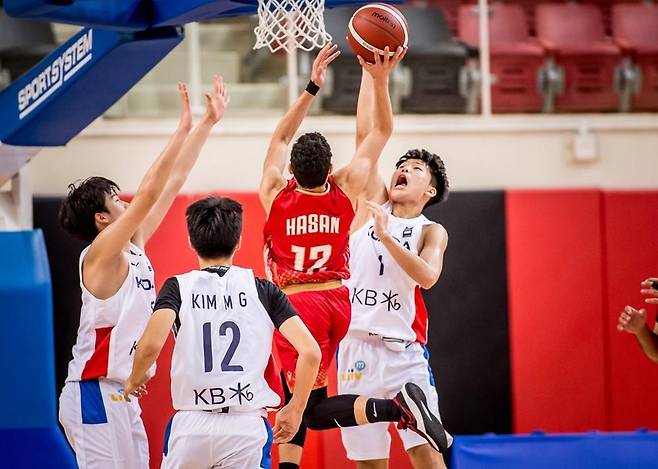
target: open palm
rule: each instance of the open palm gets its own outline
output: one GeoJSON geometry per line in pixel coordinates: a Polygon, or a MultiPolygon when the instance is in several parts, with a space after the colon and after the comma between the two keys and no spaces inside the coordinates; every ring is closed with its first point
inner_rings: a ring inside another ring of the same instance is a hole
{"type": "Polygon", "coordinates": [[[318,86],[321,87],[325,82],[328,65],[336,59],[340,54],[340,52],[337,45],[329,43],[321,49],[313,63],[311,78],[314,83],[318,86]]]}
{"type": "Polygon", "coordinates": [[[224,83],[222,77],[215,75],[214,78],[214,92],[211,94],[207,93],[205,94],[206,100],[206,118],[215,123],[219,122],[223,117],[226,109],[230,101],[230,96],[228,95],[227,88],[224,83]]]}

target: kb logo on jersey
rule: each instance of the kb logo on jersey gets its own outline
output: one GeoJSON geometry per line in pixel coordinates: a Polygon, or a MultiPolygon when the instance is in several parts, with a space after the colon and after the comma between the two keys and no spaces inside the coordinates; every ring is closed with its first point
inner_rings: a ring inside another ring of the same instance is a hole
{"type": "Polygon", "coordinates": [[[136,282],[138,287],[146,291],[152,290],[154,287],[153,283],[147,278],[143,278],[135,277],[136,282]]]}

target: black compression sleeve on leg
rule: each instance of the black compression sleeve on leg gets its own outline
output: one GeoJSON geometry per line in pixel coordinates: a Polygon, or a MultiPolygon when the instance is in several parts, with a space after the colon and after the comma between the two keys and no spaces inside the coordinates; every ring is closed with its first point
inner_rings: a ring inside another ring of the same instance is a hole
{"type": "Polygon", "coordinates": [[[369,398],[366,403],[366,415],[368,422],[372,423],[379,422],[398,422],[401,418],[401,411],[399,406],[391,399],[383,399],[369,398]]]}
{"type": "Polygon", "coordinates": [[[315,430],[323,430],[341,427],[351,427],[357,425],[354,413],[354,404],[359,395],[340,395],[329,398],[326,398],[326,387],[325,390],[325,397],[322,401],[316,402],[312,406],[310,398],[304,420],[308,428],[315,430]]]}
{"type": "Polygon", "coordinates": [[[298,465],[294,463],[286,462],[283,462],[279,463],[279,469],[299,469],[299,465],[298,465]]]}
{"type": "MultiPolygon", "coordinates": [[[[314,430],[323,430],[340,427],[352,427],[358,425],[354,414],[354,405],[359,395],[338,395],[321,401],[316,403],[312,403],[310,398],[304,418],[307,427],[314,430]]],[[[401,417],[401,412],[399,406],[392,400],[371,398],[366,401],[366,416],[369,423],[384,422],[398,422],[401,417]]]]}

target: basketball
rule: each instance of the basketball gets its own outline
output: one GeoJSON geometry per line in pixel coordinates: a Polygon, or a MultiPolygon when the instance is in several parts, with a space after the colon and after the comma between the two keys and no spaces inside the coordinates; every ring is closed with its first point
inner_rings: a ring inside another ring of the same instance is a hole
{"type": "Polygon", "coordinates": [[[354,52],[368,62],[373,63],[375,53],[384,56],[384,48],[388,45],[391,57],[399,46],[407,47],[408,41],[408,26],[404,15],[395,7],[381,3],[372,3],[359,8],[350,19],[348,26],[347,39],[354,52]]]}

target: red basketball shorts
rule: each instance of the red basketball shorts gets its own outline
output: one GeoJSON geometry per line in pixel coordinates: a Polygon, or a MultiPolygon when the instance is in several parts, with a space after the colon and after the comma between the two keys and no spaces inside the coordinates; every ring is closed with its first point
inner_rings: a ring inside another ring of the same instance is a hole
{"type": "MultiPolygon", "coordinates": [[[[351,311],[348,287],[342,286],[329,290],[300,292],[288,295],[288,298],[309,330],[320,346],[322,357],[319,370],[314,389],[326,386],[328,382],[327,371],[336,352],[338,345],[346,334],[350,323],[351,311]]],[[[288,385],[291,391],[294,387],[295,379],[295,371],[298,355],[296,351],[280,332],[276,331],[274,338],[282,368],[288,385]]]]}

